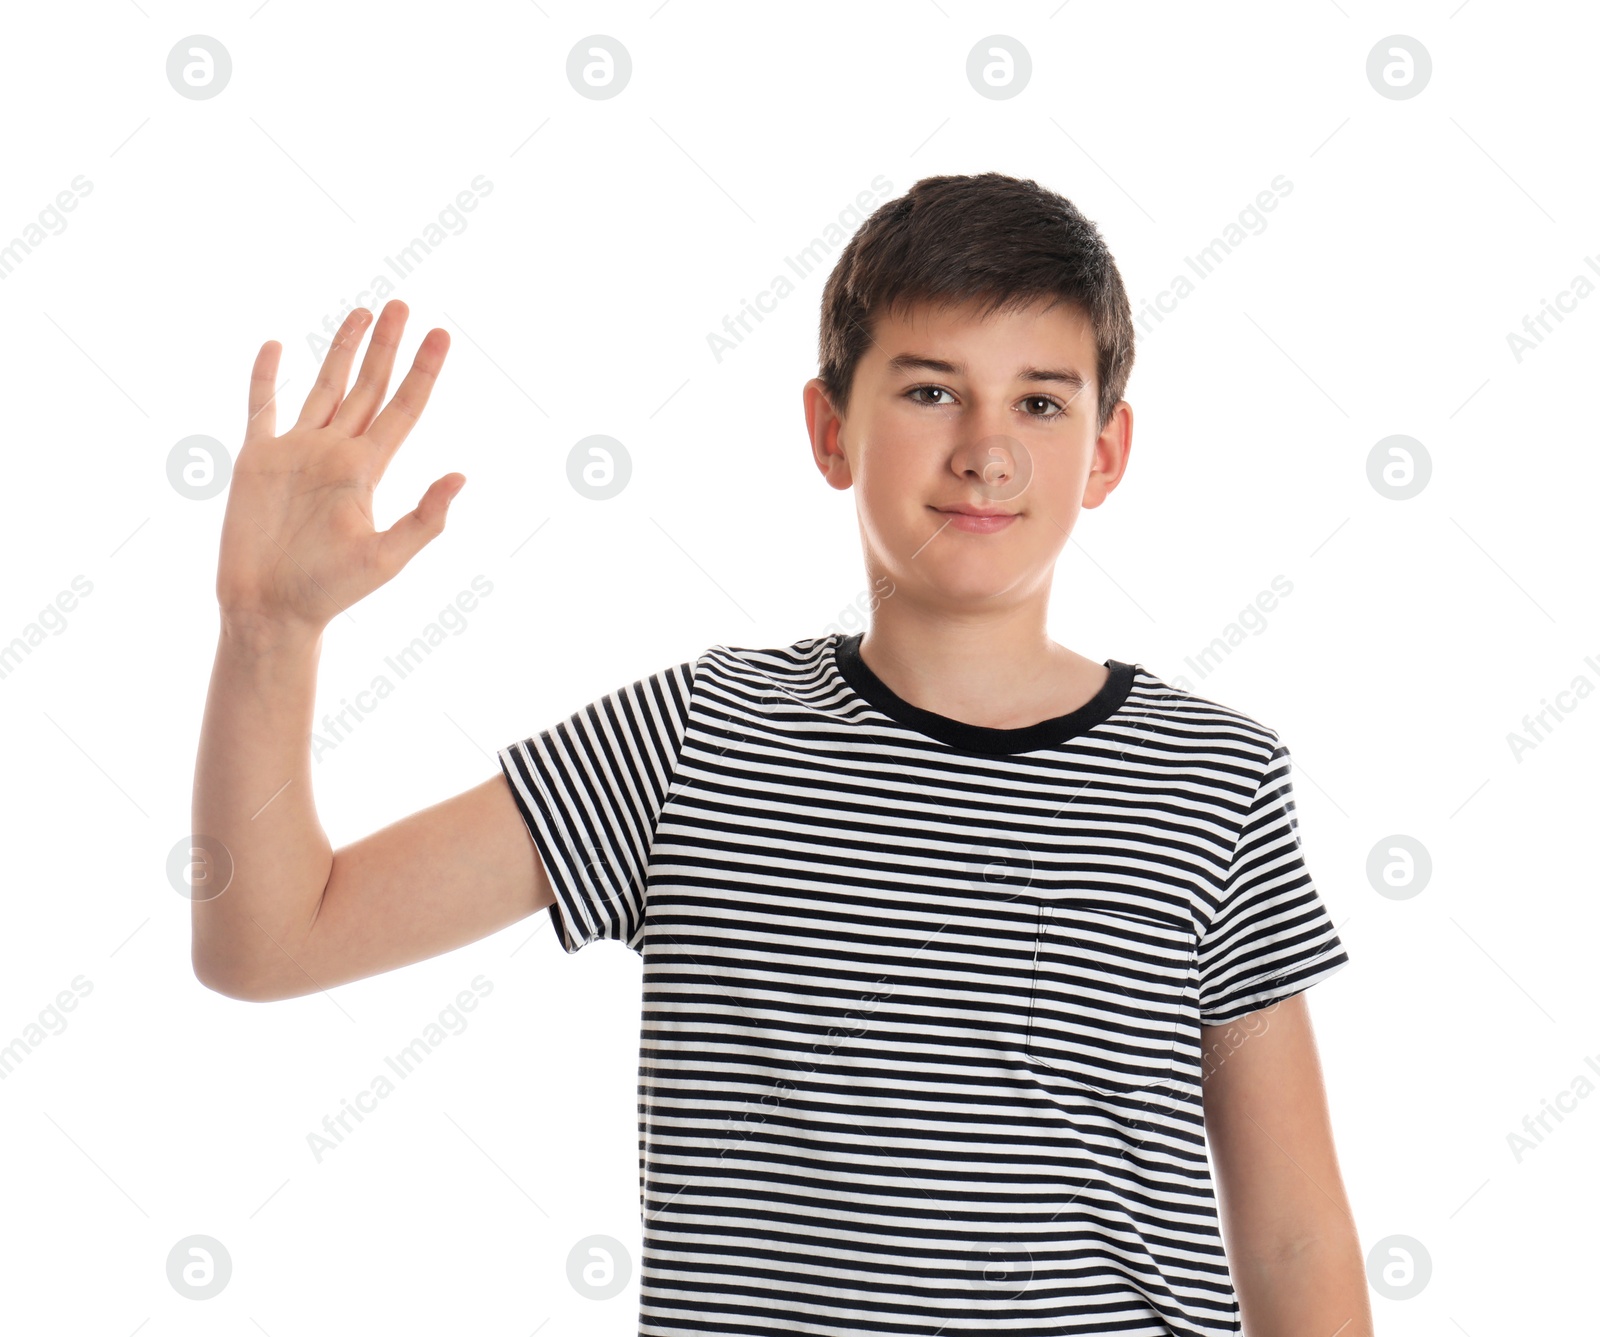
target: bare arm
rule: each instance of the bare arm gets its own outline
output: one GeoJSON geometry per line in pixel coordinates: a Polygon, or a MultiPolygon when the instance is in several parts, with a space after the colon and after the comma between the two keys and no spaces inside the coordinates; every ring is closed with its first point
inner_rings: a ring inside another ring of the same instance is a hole
{"type": "Polygon", "coordinates": [[[296,997],[425,959],[484,937],[550,904],[554,896],[502,773],[333,852],[317,816],[311,792],[309,745],[317,647],[252,649],[224,633],[220,638],[195,782],[196,830],[220,833],[234,859],[233,881],[222,896],[193,904],[193,960],[197,975],[209,988],[240,999],[265,1001],[296,997]]]}
{"type": "Polygon", "coordinates": [[[443,528],[447,504],[465,480],[458,473],[436,480],[415,510],[380,534],[372,527],[370,501],[377,480],[423,409],[449,343],[444,330],[429,331],[411,370],[382,414],[377,413],[406,316],[404,304],[391,301],[382,314],[355,386],[345,395],[348,373],[368,312],[353,312],[334,341],[296,425],[274,437],[273,386],[281,345],[264,344],[252,373],[249,423],[230,486],[218,568],[220,631],[196,764],[192,809],[193,831],[227,851],[192,901],[192,965],[202,984],[232,997],[260,1000],[292,997],[422,960],[480,938],[552,902],[552,892],[502,774],[334,852],[318,820],[311,785],[310,735],[322,631],[339,612],[391,578],[443,528]]]}
{"type": "Polygon", "coordinates": [[[1301,1337],[1310,1333],[1355,1337],[1372,1337],[1373,1330],[1362,1251],[1338,1166],[1323,1083],[1304,993],[1228,1024],[1202,1027],[1206,1072],[1203,1088],[1206,1131],[1216,1169],[1227,1253],[1247,1337],[1301,1337]]]}

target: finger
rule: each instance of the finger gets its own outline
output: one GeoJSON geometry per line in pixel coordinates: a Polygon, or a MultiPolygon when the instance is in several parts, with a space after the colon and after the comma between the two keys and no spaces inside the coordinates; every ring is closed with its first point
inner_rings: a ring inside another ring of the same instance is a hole
{"type": "Polygon", "coordinates": [[[444,476],[433,483],[424,495],[416,509],[394,523],[388,530],[376,535],[376,565],[384,581],[391,579],[429,542],[443,530],[449,505],[466,481],[465,476],[457,472],[444,476]]]}
{"type": "Polygon", "coordinates": [[[364,308],[356,308],[346,317],[325,357],[317,380],[309,394],[296,423],[296,427],[320,427],[326,425],[343,397],[356,347],[372,314],[364,308]]]}
{"type": "Polygon", "coordinates": [[[370,342],[355,384],[333,415],[332,422],[349,435],[359,435],[369,426],[386,390],[394,360],[409,312],[405,302],[395,299],[386,304],[373,329],[370,342]]]}
{"type": "Polygon", "coordinates": [[[387,405],[368,429],[366,439],[372,442],[377,452],[376,470],[379,477],[398,448],[412,429],[430,397],[437,375],[443,364],[450,342],[448,331],[436,327],[428,332],[418,350],[410,370],[387,405]]]}
{"type": "Polygon", "coordinates": [[[248,415],[245,436],[246,443],[259,438],[270,439],[275,436],[275,415],[276,379],[282,348],[281,342],[267,341],[259,351],[252,370],[248,398],[248,415]]]}

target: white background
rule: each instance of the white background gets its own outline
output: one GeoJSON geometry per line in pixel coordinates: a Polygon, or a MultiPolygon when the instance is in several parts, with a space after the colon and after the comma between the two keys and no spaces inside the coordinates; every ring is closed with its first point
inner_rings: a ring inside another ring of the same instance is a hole
{"type": "Polygon", "coordinates": [[[252,1006],[206,991],[189,968],[189,905],[167,881],[167,855],[187,835],[195,749],[216,634],[214,567],[224,499],[189,501],[167,482],[167,453],[186,435],[240,444],[250,363],[263,340],[283,341],[280,429],[293,420],[318,363],[307,344],[479,173],[493,192],[396,290],[412,310],[394,384],[434,324],[454,340],[433,400],[376,494],[385,527],[447,471],[468,476],[442,537],[325,635],[317,716],[336,709],[478,575],[494,588],[451,639],[315,766],[318,810],[336,847],[497,773],[492,751],[709,644],[777,646],[836,627],[865,586],[852,495],[827,488],[809,458],[800,387],[815,371],[820,268],[719,363],[706,340],[881,173],[899,195],[921,176],[994,170],[1040,180],[1099,223],[1139,308],[1281,174],[1293,192],[1138,348],[1131,469],[1108,505],[1083,515],[1057,569],[1051,634],[1082,654],[1131,660],[1275,727],[1293,752],[1302,841],[1353,964],[1311,993],[1340,1153],[1364,1248],[1403,1234],[1426,1248],[1433,1278],[1413,1300],[1372,1300],[1384,1334],[1572,1332],[1595,1321],[1572,1282],[1593,1258],[1600,1035],[1595,1013],[1594,751],[1600,703],[1585,697],[1520,760],[1508,738],[1576,679],[1600,681],[1593,581],[1596,435],[1591,407],[1600,300],[1584,300],[1520,363],[1506,338],[1600,254],[1592,139],[1595,18],[1576,5],[1432,4],[922,3],[342,5],[103,3],[7,8],[0,77],[7,136],[0,246],[82,174],[93,191],[0,282],[7,465],[0,645],[82,575],[93,591],[0,682],[9,896],[0,968],[0,1047],[21,1038],[77,976],[92,987],[42,1042],[15,1048],[0,1088],[7,1329],[72,1333],[633,1332],[636,1288],[595,1303],[567,1284],[567,1252],[592,1233],[638,1246],[635,1093],[639,959],[613,943],[565,958],[543,915],[412,968],[285,1003],[252,1006]],[[493,993],[320,1164],[306,1141],[481,974],[493,993]],[[634,478],[615,500],[592,502],[567,484],[567,451],[597,432],[625,443],[634,478]],[[1032,82],[1011,100],[979,97],[965,77],[968,51],[995,32],[1029,48],[1032,82]],[[214,1300],[185,1299],[166,1280],[168,1251],[191,1233],[222,1241],[234,1275],[214,1300]],[[567,52],[596,32],[629,49],[633,79],[615,99],[587,100],[566,79],[567,52]],[[169,50],[197,32],[228,48],[234,73],[215,99],[181,98],[164,74],[169,50]],[[1368,51],[1394,33],[1429,49],[1433,79],[1415,99],[1387,100],[1367,82],[1368,51]],[[1434,473],[1416,498],[1395,502],[1368,483],[1368,452],[1392,433],[1422,441],[1434,473]],[[1368,854],[1398,833],[1429,850],[1432,881],[1409,900],[1377,894],[1368,854]],[[1280,575],[1294,591],[1204,679],[1186,664],[1280,575]],[[1507,1137],[1560,1096],[1568,1109],[1519,1160],[1507,1137]]]}

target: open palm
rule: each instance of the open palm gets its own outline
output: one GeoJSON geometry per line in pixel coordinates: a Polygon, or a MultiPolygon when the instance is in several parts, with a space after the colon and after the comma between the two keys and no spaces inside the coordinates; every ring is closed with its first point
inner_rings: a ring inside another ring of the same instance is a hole
{"type": "Polygon", "coordinates": [[[429,487],[416,508],[383,532],[376,531],[372,516],[373,489],[424,409],[450,344],[446,330],[430,329],[395,394],[379,413],[408,311],[404,303],[394,299],[383,308],[355,383],[346,394],[349,371],[370,313],[360,307],[349,314],[337,334],[295,424],[281,436],[275,434],[274,387],[282,346],[271,340],[260,349],[252,371],[246,436],[233,470],[223,525],[216,591],[224,620],[239,627],[302,634],[319,633],[336,615],[394,577],[416,553],[442,531],[449,503],[466,481],[461,473],[444,474],[429,487]]]}

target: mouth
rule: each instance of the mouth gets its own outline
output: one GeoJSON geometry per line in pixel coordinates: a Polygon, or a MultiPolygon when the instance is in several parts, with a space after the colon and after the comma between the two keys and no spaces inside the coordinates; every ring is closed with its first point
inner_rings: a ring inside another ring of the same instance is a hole
{"type": "Polygon", "coordinates": [[[946,517],[944,527],[975,533],[993,533],[1009,527],[1019,517],[1017,513],[1002,510],[965,506],[947,508],[929,507],[933,512],[946,517]]]}

